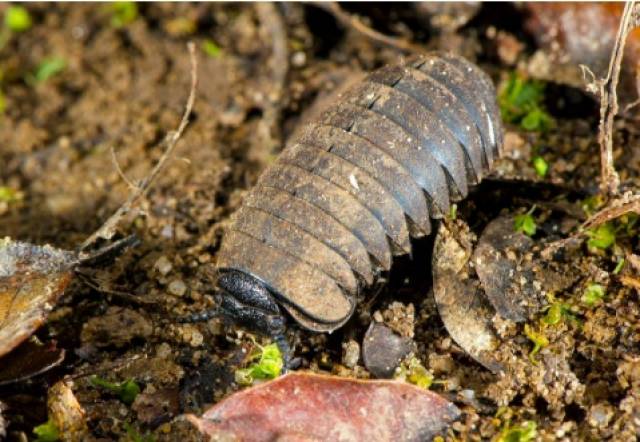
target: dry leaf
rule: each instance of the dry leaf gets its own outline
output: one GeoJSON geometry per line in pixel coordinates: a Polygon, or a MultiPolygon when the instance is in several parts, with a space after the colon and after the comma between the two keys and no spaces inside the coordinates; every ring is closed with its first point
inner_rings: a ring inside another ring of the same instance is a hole
{"type": "Polygon", "coordinates": [[[234,394],[207,411],[201,418],[191,415],[186,416],[203,434],[214,440],[241,440],[245,442],[338,440],[343,441],[421,441],[428,440],[440,433],[461,414],[459,410],[451,403],[434,393],[408,384],[392,381],[366,381],[307,373],[296,372],[234,394]]]}
{"type": "Polygon", "coordinates": [[[65,350],[56,347],[55,343],[51,343],[44,345],[32,339],[23,343],[9,354],[0,359],[0,386],[26,380],[43,373],[57,366],[64,360],[65,354],[65,350]]]}
{"type": "Polygon", "coordinates": [[[493,329],[491,319],[496,312],[484,297],[478,281],[469,278],[469,265],[472,249],[472,236],[465,223],[459,220],[454,223],[441,223],[435,242],[432,263],[434,297],[442,320],[451,337],[471,356],[492,372],[502,371],[503,367],[493,356],[499,345],[499,341],[493,329]]]}
{"type": "Polygon", "coordinates": [[[48,314],[53,308],[72,279],[76,256],[73,252],[57,249],[50,246],[39,246],[5,239],[0,241],[0,357],[11,351],[26,339],[43,324],[48,314]]]}

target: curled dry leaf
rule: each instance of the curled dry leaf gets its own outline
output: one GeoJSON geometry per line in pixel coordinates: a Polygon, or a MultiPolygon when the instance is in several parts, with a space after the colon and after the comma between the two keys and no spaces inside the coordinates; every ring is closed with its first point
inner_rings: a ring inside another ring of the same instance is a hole
{"type": "Polygon", "coordinates": [[[44,323],[45,319],[63,293],[73,277],[73,267],[76,262],[76,256],[73,252],[57,249],[50,246],[39,246],[5,239],[0,241],[0,357],[14,349],[44,323]]]}
{"type": "Polygon", "coordinates": [[[472,257],[473,264],[486,296],[499,314],[504,318],[517,322],[525,321],[532,311],[537,311],[540,307],[536,297],[538,290],[534,286],[534,273],[532,263],[527,257],[534,243],[532,239],[520,232],[514,231],[514,216],[503,216],[495,219],[488,224],[481,235],[472,257]]]}
{"type": "Polygon", "coordinates": [[[43,373],[59,365],[64,359],[66,350],[56,347],[55,343],[43,344],[36,342],[32,339],[27,341],[22,344],[9,354],[0,359],[0,386],[26,380],[43,373]]]}
{"type": "Polygon", "coordinates": [[[299,372],[289,374],[272,381],[237,393],[222,401],[206,412],[201,418],[191,415],[186,416],[202,433],[213,440],[224,438],[249,442],[281,440],[314,441],[325,440],[366,441],[420,441],[429,440],[443,430],[461,414],[454,405],[434,393],[405,383],[390,381],[365,381],[299,372]]]}
{"type": "MultiPolygon", "coordinates": [[[[564,2],[562,3],[526,3],[522,5],[528,15],[525,26],[538,43],[549,56],[549,63],[543,63],[548,67],[539,72],[533,72],[553,81],[569,84],[582,89],[585,85],[585,80],[579,65],[585,65],[599,78],[605,78],[625,3],[604,3],[564,2]]],[[[621,82],[625,92],[620,94],[623,104],[628,104],[638,99],[638,86],[637,68],[640,61],[640,29],[630,32],[627,42],[622,70],[621,82]]]]}
{"type": "Polygon", "coordinates": [[[84,440],[88,432],[84,410],[79,403],[69,385],[64,381],[59,381],[49,389],[47,403],[49,419],[55,425],[59,432],[60,437],[63,442],[75,442],[84,440]]]}
{"type": "Polygon", "coordinates": [[[499,340],[492,327],[491,318],[495,315],[495,310],[484,297],[478,281],[470,277],[469,263],[472,251],[472,235],[467,226],[459,220],[451,223],[443,222],[440,226],[435,241],[432,266],[434,296],[440,315],[447,330],[453,339],[471,356],[488,369],[494,372],[503,371],[503,366],[492,356],[499,346],[499,340]]]}

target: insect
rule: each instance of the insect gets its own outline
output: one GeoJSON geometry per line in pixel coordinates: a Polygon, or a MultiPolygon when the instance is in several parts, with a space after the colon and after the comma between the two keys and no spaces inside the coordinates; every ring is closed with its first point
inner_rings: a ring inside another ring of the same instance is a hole
{"type": "Polygon", "coordinates": [[[502,128],[495,90],[490,78],[475,65],[458,56],[446,53],[431,53],[394,66],[388,66],[375,71],[340,97],[339,101],[296,134],[272,165],[266,169],[233,217],[218,254],[220,305],[222,312],[239,323],[275,337],[282,337],[285,327],[284,310],[302,327],[319,332],[331,332],[342,326],[352,315],[358,301],[379,276],[390,269],[394,256],[411,253],[411,240],[432,233],[431,221],[448,214],[452,203],[466,197],[470,186],[478,183],[502,151],[502,128]]]}

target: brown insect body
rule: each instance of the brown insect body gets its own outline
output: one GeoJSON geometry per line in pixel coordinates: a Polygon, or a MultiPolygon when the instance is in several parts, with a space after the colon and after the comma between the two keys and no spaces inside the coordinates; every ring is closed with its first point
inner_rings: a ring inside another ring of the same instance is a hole
{"type": "Polygon", "coordinates": [[[440,218],[449,211],[451,203],[466,197],[470,185],[477,184],[501,152],[502,127],[494,88],[488,76],[465,59],[451,54],[433,53],[396,66],[385,67],[370,74],[363,82],[348,90],[337,103],[291,139],[279,157],[262,175],[234,216],[217,258],[220,271],[238,271],[250,276],[265,287],[296,321],[306,328],[317,331],[334,331],[352,316],[360,290],[371,285],[379,273],[390,269],[394,256],[411,253],[411,238],[431,234],[431,218],[440,218]]]}

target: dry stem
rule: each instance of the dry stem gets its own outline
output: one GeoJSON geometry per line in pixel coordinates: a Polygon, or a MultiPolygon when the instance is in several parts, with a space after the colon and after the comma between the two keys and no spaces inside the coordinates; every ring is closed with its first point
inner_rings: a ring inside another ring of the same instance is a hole
{"type": "Polygon", "coordinates": [[[617,98],[617,89],[626,40],[630,31],[635,25],[634,11],[635,1],[631,1],[626,3],[619,27],[606,77],[597,81],[600,95],[600,121],[598,139],[600,145],[601,165],[601,181],[600,186],[601,192],[609,196],[618,195],[619,177],[615,170],[613,158],[613,128],[614,118],[619,109],[617,98]]]}
{"type": "Polygon", "coordinates": [[[352,29],[372,40],[376,42],[399,50],[403,52],[412,53],[424,53],[425,49],[410,42],[385,35],[371,28],[365,24],[356,17],[352,16],[346,12],[336,3],[314,2],[313,5],[324,10],[332,15],[344,26],[352,29]]]}
{"type": "Polygon", "coordinates": [[[125,203],[112,215],[107,220],[103,225],[86,239],[82,244],[80,250],[85,251],[93,245],[100,239],[111,239],[116,231],[117,225],[126,213],[128,213],[139,200],[144,197],[170,157],[178,141],[181,137],[189,121],[195,100],[197,81],[197,61],[195,53],[195,45],[191,42],[187,44],[189,52],[191,67],[191,83],[189,95],[181,121],[176,131],[170,132],[165,139],[167,146],[161,158],[148,176],[144,178],[141,182],[131,194],[125,203]]]}

